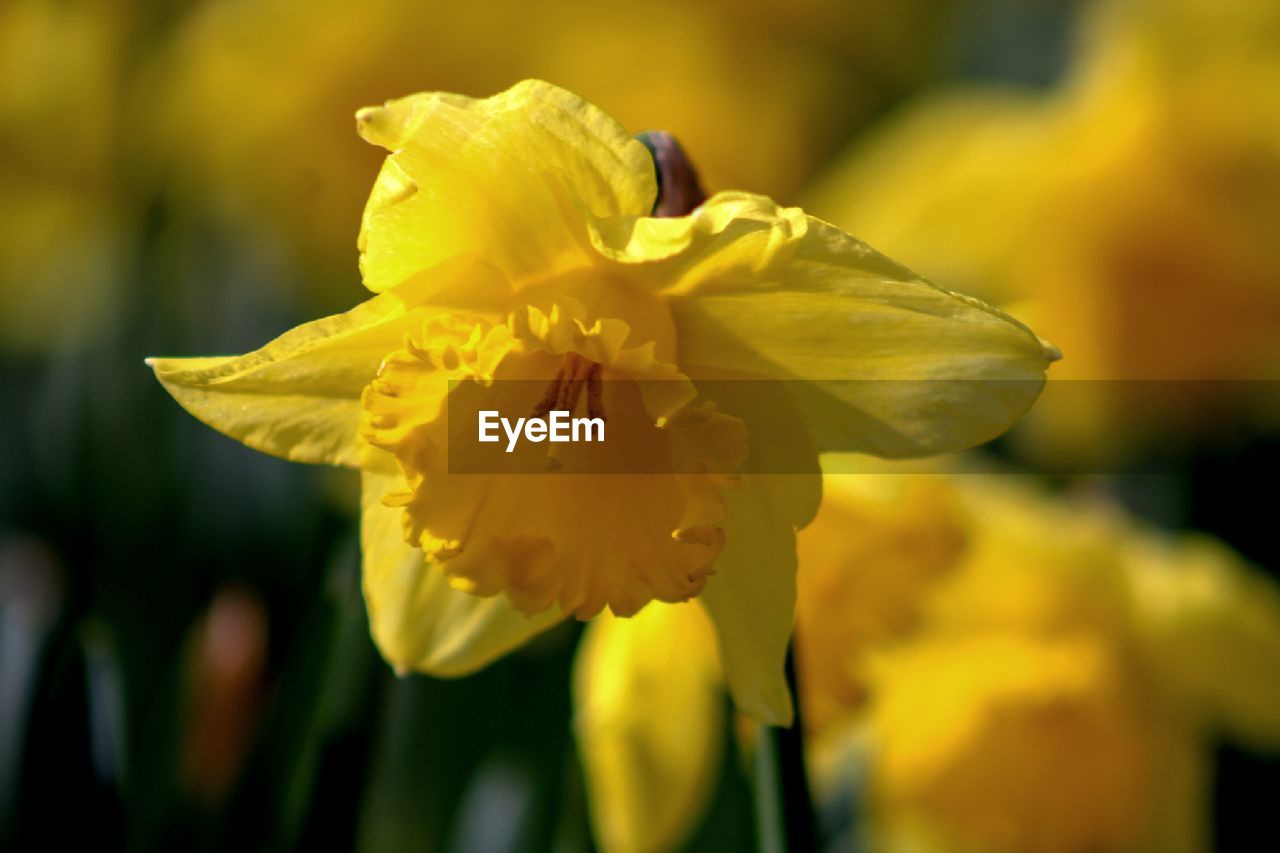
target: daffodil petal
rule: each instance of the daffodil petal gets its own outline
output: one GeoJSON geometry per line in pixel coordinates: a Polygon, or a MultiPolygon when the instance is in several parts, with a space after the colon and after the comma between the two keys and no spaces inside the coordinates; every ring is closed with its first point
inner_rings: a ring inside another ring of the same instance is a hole
{"type": "Polygon", "coordinates": [[[361,536],[364,559],[363,585],[373,638],[385,659],[401,672],[416,671],[439,676],[456,676],[476,670],[562,620],[554,608],[529,618],[513,609],[504,596],[482,597],[453,589],[439,566],[428,564],[422,551],[407,544],[403,537],[401,508],[382,504],[387,494],[405,489],[403,478],[395,469],[391,455],[371,450],[372,460],[362,472],[362,503],[361,536]]]}
{"type": "Polygon", "coordinates": [[[1280,597],[1271,583],[1245,565],[1226,548],[1208,539],[1176,543],[1146,541],[1134,549],[1134,602],[1137,624],[1149,651],[1163,676],[1213,723],[1250,744],[1273,749],[1280,745],[1280,681],[1275,676],[1280,670],[1280,597]]]}
{"type": "Polygon", "coordinates": [[[720,764],[724,740],[725,706],[714,631],[704,611],[696,602],[671,605],[654,602],[629,619],[604,615],[590,622],[574,663],[575,728],[586,777],[589,808],[597,840],[604,851],[649,851],[678,848],[709,803],[720,764]]]}
{"type": "Polygon", "coordinates": [[[741,489],[725,493],[725,544],[712,575],[699,599],[706,607],[717,630],[726,679],[737,707],[765,724],[789,726],[793,718],[792,698],[785,679],[785,660],[793,623],[796,598],[796,527],[805,522],[814,502],[809,492],[821,488],[821,478],[809,477],[752,475],[743,478],[741,489]]]}
{"type": "Polygon", "coordinates": [[[258,350],[241,356],[202,358],[155,358],[147,360],[161,383],[186,410],[211,427],[258,450],[294,461],[359,466],[360,450],[357,435],[361,390],[374,376],[383,357],[397,347],[409,323],[404,302],[388,294],[367,301],[345,313],[310,322],[293,329],[258,350]]]}
{"type": "Polygon", "coordinates": [[[937,287],[828,224],[758,196],[724,192],[686,218],[639,220],[627,228],[599,226],[594,234],[597,251],[625,274],[667,294],[680,343],[680,363],[692,373],[754,376],[787,381],[801,405],[820,450],[855,450],[890,457],[922,456],[970,447],[995,437],[1016,421],[1039,395],[1047,366],[1058,354],[1023,325],[983,303],[937,287]]]}
{"type": "Polygon", "coordinates": [[[567,91],[541,81],[525,81],[487,100],[440,93],[421,93],[357,112],[357,129],[366,140],[391,150],[368,202],[360,231],[361,266],[366,286],[377,293],[405,281],[419,270],[468,251],[485,255],[513,280],[544,276],[584,260],[589,218],[646,215],[657,193],[654,167],[648,151],[607,114],[567,91]]]}
{"type": "Polygon", "coordinates": [[[349,311],[300,325],[259,349],[241,356],[147,359],[159,380],[177,401],[199,420],[255,449],[290,460],[359,467],[363,444],[358,438],[361,392],[374,378],[384,357],[403,346],[405,334],[419,331],[429,319],[446,313],[470,318],[499,316],[511,287],[493,266],[479,256],[463,255],[424,271],[390,292],[369,299],[349,311]]]}

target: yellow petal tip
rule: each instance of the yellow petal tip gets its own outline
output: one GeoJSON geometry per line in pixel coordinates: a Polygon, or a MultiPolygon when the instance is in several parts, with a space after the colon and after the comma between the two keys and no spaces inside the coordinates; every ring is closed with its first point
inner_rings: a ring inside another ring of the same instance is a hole
{"type": "Polygon", "coordinates": [[[393,150],[398,147],[400,142],[391,109],[386,106],[367,106],[357,110],[355,114],[357,133],[367,142],[393,150]]]}

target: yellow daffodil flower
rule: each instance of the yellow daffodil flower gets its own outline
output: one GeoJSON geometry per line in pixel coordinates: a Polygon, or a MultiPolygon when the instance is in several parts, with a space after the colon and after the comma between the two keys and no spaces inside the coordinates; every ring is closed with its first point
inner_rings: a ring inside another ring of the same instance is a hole
{"type": "Polygon", "coordinates": [[[892,849],[1012,851],[1192,851],[1205,849],[1212,737],[1223,733],[1256,749],[1280,746],[1280,693],[1272,676],[1280,664],[1280,593],[1222,545],[1205,539],[1159,537],[1111,509],[1054,503],[1030,489],[1006,482],[959,477],[954,490],[969,519],[969,545],[955,566],[920,601],[921,624],[905,641],[881,648],[866,667],[866,739],[871,745],[870,813],[873,838],[892,849]]]}
{"type": "Polygon", "coordinates": [[[927,98],[895,119],[838,165],[808,199],[808,208],[933,276],[1017,311],[1073,356],[1058,378],[1091,381],[1054,384],[1029,424],[1048,454],[1067,449],[1091,454],[1120,450],[1124,437],[1180,424],[1202,428],[1206,412],[1220,412],[1234,390],[1215,380],[1275,379],[1280,368],[1280,251],[1273,237],[1280,215],[1280,7],[1264,0],[1225,4],[1202,0],[1120,0],[1102,5],[1088,27],[1079,56],[1061,85],[1047,93],[991,86],[962,88],[927,98]],[[1136,386],[1126,380],[1176,380],[1136,386]]]}
{"type": "MultiPolygon", "coordinates": [[[[813,524],[799,533],[798,686],[806,723],[811,780],[822,797],[847,796],[850,778],[863,778],[862,823],[870,849],[974,851],[1202,850],[1206,839],[1212,737],[1221,733],[1256,749],[1280,749],[1280,593],[1223,546],[1206,538],[1163,538],[1112,509],[1058,502],[1004,477],[877,474],[827,476],[824,506],[813,524]]],[[[594,824],[605,850],[661,850],[678,846],[710,800],[723,734],[720,677],[705,617],[695,603],[651,606],[637,619],[592,623],[575,666],[576,726],[594,824]],[[666,746],[679,735],[683,750],[666,746]]]]}
{"type": "Polygon", "coordinates": [[[377,296],[344,314],[304,324],[248,356],[152,360],[159,381],[197,418],[257,449],[289,459],[358,467],[362,470],[364,589],[375,641],[396,668],[448,675],[472,670],[564,617],[638,613],[649,601],[701,600],[715,625],[729,686],[740,708],[765,721],[786,723],[792,711],[782,669],[795,600],[795,530],[810,520],[820,487],[810,443],[896,455],[930,454],[982,442],[1001,432],[1033,402],[1053,352],[1026,328],[993,309],[925,282],[849,236],[797,210],[742,192],[716,194],[686,217],[654,218],[655,168],[647,149],[604,112],[552,85],[531,80],[486,100],[422,93],[357,113],[361,136],[390,150],[365,210],[358,243],[364,282],[377,296]],[[567,446],[550,474],[536,445],[512,457],[525,473],[460,474],[450,471],[471,453],[462,438],[483,408],[522,416],[546,404],[572,410],[581,402],[607,416],[612,444],[567,446]],[[803,382],[793,404],[781,400],[776,382],[755,382],[735,400],[698,398],[708,381],[729,377],[803,382]],[[798,459],[783,476],[751,475],[760,461],[785,451],[798,459]],[[643,473],[593,474],[615,463],[643,473]]]}

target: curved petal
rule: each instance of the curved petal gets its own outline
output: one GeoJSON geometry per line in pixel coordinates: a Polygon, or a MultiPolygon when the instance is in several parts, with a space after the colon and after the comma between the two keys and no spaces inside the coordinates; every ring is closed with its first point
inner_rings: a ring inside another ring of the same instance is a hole
{"type": "Polygon", "coordinates": [[[377,293],[409,279],[419,270],[468,251],[485,255],[513,280],[545,276],[569,264],[583,262],[589,218],[647,215],[656,195],[656,180],[651,155],[612,118],[577,96],[543,81],[525,81],[494,97],[478,100],[445,93],[421,93],[357,112],[358,130],[367,141],[390,149],[363,216],[359,242],[365,285],[377,293]]]}
{"type": "Polygon", "coordinates": [[[796,528],[807,521],[822,483],[819,476],[746,475],[739,490],[726,493],[725,546],[715,565],[716,571],[699,597],[715,623],[725,675],[737,708],[768,725],[790,726],[793,718],[792,700],[785,678],[785,660],[794,618],[796,598],[796,528]]]}
{"type": "Polygon", "coordinates": [[[256,351],[240,356],[189,358],[151,358],[146,361],[172,396],[197,419],[257,450],[295,461],[359,467],[363,444],[358,439],[361,391],[375,376],[383,357],[401,347],[406,332],[419,329],[431,317],[446,311],[472,317],[497,314],[509,294],[509,286],[491,265],[475,256],[463,256],[421,272],[416,279],[345,312],[297,326],[256,351]],[[432,303],[425,304],[424,293],[432,293],[432,303]]]}
{"type": "Polygon", "coordinates": [[[666,850],[679,847],[708,805],[719,769],[724,740],[725,706],[713,629],[701,606],[694,602],[671,605],[654,602],[629,619],[603,615],[590,623],[574,662],[575,729],[586,777],[589,807],[597,841],[604,851],[666,850]]]}
{"type": "Polygon", "coordinates": [[[400,672],[417,671],[439,676],[462,675],[482,667],[563,618],[553,608],[530,618],[514,610],[504,596],[478,597],[452,588],[441,568],[428,564],[422,551],[408,545],[404,540],[401,508],[384,506],[382,500],[388,493],[406,488],[390,454],[371,450],[371,460],[362,473],[362,501],[361,538],[363,556],[363,587],[373,638],[384,658],[400,672]]]}
{"type": "Polygon", "coordinates": [[[258,450],[295,461],[359,466],[360,448],[357,435],[361,389],[372,380],[383,357],[397,347],[409,322],[404,303],[389,294],[367,301],[345,313],[306,323],[289,331],[258,350],[241,356],[202,358],[153,358],[146,360],[166,389],[192,415],[215,429],[258,450]]]}
{"type": "Polygon", "coordinates": [[[728,192],[715,197],[690,216],[675,220],[639,219],[628,229],[596,230],[597,248],[623,272],[669,295],[684,370],[728,376],[748,374],[787,382],[802,407],[820,450],[854,450],[892,457],[922,456],[970,447],[994,437],[1014,423],[1039,395],[1047,366],[1058,354],[1020,323],[982,303],[933,285],[832,226],[757,196],[728,192]]]}

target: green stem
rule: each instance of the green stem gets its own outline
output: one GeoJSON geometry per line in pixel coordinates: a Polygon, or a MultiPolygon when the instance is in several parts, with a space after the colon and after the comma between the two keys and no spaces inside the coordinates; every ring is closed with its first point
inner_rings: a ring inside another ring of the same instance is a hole
{"type": "Polygon", "coordinates": [[[789,648],[786,661],[786,676],[796,707],[795,718],[790,728],[761,726],[761,736],[755,756],[755,798],[759,847],[762,853],[783,853],[816,850],[814,815],[805,767],[802,718],[796,686],[793,652],[789,648]]]}

